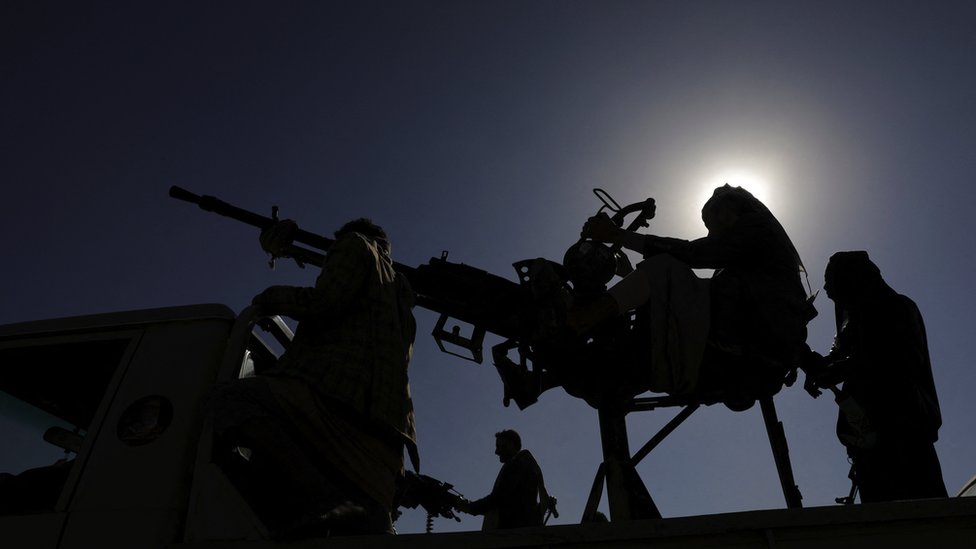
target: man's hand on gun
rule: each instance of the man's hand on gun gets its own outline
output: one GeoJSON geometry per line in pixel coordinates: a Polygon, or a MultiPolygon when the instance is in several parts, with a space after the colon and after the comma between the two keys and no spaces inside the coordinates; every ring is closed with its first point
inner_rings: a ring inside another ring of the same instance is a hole
{"type": "Polygon", "coordinates": [[[837,357],[832,353],[825,357],[816,352],[811,350],[803,361],[802,369],[805,374],[804,389],[815,398],[820,394],[822,389],[827,389],[836,393],[838,385],[843,382],[852,366],[853,360],[848,357],[837,357]]]}
{"type": "Polygon", "coordinates": [[[604,242],[616,242],[619,238],[623,230],[614,223],[607,214],[602,212],[589,218],[584,224],[581,231],[581,238],[594,240],[604,242]]]}
{"type": "Polygon", "coordinates": [[[471,512],[470,501],[465,498],[461,497],[456,501],[454,505],[454,509],[460,512],[467,514],[472,514],[471,512]]]}
{"type": "Polygon", "coordinates": [[[289,219],[280,221],[261,231],[259,238],[261,248],[273,257],[282,257],[287,256],[292,246],[298,226],[296,222],[289,219]]]}

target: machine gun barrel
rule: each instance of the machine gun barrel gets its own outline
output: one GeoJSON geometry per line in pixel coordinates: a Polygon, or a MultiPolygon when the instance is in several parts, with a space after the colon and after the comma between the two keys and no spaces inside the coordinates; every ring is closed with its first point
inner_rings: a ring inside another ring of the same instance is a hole
{"type": "MultiPolygon", "coordinates": [[[[523,301],[521,287],[516,283],[474,267],[448,261],[446,251],[439,258],[433,258],[426,264],[414,267],[394,262],[394,269],[407,278],[417,295],[417,306],[442,314],[433,335],[441,349],[449,353],[442,343],[446,342],[469,351],[472,356],[458,355],[481,363],[481,346],[486,331],[505,337],[512,337],[521,332],[517,314],[523,301]],[[461,335],[459,327],[445,328],[446,321],[452,318],[471,325],[473,330],[470,336],[461,335]]],[[[209,195],[200,195],[173,185],[168,192],[171,197],[198,205],[201,209],[239,221],[263,230],[279,222],[276,208],[272,208],[272,217],[267,217],[233,205],[209,195]]],[[[297,228],[293,241],[327,252],[335,240],[297,228]]],[[[324,256],[311,250],[293,246],[295,252],[293,256],[300,264],[307,263],[321,266],[324,256]]]]}
{"type": "MultiPolygon", "coordinates": [[[[278,208],[274,207],[272,217],[264,216],[232,205],[213,196],[207,195],[198,195],[175,185],[170,187],[169,195],[173,198],[198,205],[201,209],[240,221],[263,230],[272,226],[278,222],[276,214],[278,208]]],[[[334,240],[302,229],[296,229],[294,236],[294,241],[325,251],[330,248],[334,240]]]]}

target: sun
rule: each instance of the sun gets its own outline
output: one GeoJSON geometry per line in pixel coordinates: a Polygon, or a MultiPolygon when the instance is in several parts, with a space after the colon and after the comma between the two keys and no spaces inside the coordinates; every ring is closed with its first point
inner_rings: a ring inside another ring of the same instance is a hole
{"type": "Polygon", "coordinates": [[[711,197],[715,189],[727,184],[734,187],[740,187],[748,191],[766,206],[774,215],[781,216],[784,208],[788,209],[792,200],[778,180],[778,170],[773,166],[762,165],[763,169],[757,169],[754,163],[723,162],[707,167],[689,177],[681,192],[681,204],[688,209],[689,213],[680,219],[674,229],[684,234],[700,234],[704,226],[699,216],[689,212],[699,212],[702,207],[711,197]]]}

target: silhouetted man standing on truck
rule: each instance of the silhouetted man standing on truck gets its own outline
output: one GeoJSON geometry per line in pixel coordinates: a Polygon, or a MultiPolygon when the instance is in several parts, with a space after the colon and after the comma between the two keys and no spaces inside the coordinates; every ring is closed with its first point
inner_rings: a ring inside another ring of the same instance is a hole
{"type": "MultiPolygon", "coordinates": [[[[215,391],[215,430],[223,440],[252,450],[251,464],[257,475],[273,477],[278,483],[270,482],[272,526],[279,537],[393,532],[390,517],[396,477],[403,471],[403,448],[407,447],[416,470],[418,465],[413,411],[407,375],[416,326],[412,313],[413,294],[405,278],[394,271],[389,242],[383,229],[366,219],[356,219],[339,228],[314,287],[272,286],[254,298],[252,304],[259,315],[284,315],[300,320],[294,339],[273,368],[256,377],[233,381],[215,391]]],[[[295,224],[285,221],[262,234],[262,246],[274,255],[287,257],[295,224]]]]}
{"type": "Polygon", "coordinates": [[[942,420],[932,372],[922,316],[913,300],[895,292],[883,279],[879,270],[864,251],[837,252],[829,259],[825,274],[825,292],[835,303],[838,330],[835,343],[822,368],[808,382],[826,388],[844,382],[838,398],[850,398],[862,418],[855,418],[842,408],[838,418],[837,433],[853,462],[854,477],[862,502],[939,497],[947,497],[940,465],[934,446],[942,420]]]}
{"type": "Polygon", "coordinates": [[[460,511],[475,515],[485,515],[483,530],[512,528],[543,525],[543,517],[551,502],[545,489],[541,470],[535,459],[529,451],[521,447],[521,438],[515,430],[504,430],[496,434],[495,453],[503,464],[490,494],[478,500],[471,502],[464,501],[458,507],[460,511]]]}

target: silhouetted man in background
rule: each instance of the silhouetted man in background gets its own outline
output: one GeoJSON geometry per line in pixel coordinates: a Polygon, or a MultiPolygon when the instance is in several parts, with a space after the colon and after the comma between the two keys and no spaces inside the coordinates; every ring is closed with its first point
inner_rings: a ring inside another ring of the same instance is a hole
{"type": "Polygon", "coordinates": [[[471,502],[464,501],[457,507],[460,511],[475,515],[485,515],[483,530],[502,529],[543,525],[543,517],[551,502],[544,485],[541,469],[531,453],[527,449],[522,449],[520,436],[513,430],[503,430],[495,434],[495,453],[503,464],[490,494],[478,500],[471,502]]]}
{"type": "Polygon", "coordinates": [[[850,398],[863,420],[842,409],[838,418],[837,433],[853,462],[854,479],[863,502],[939,497],[947,497],[940,465],[934,446],[942,420],[930,363],[926,334],[921,314],[913,300],[897,293],[885,283],[878,268],[864,251],[837,252],[829,260],[825,274],[825,292],[834,301],[838,329],[834,345],[819,372],[813,372],[809,382],[824,388],[843,382],[838,399],[850,398]]]}
{"type": "MultiPolygon", "coordinates": [[[[272,286],[254,298],[252,304],[259,315],[284,315],[300,320],[293,341],[271,370],[255,377],[232,381],[217,388],[213,400],[215,430],[224,445],[246,447],[252,451],[248,470],[263,483],[258,503],[278,537],[393,532],[390,517],[396,478],[403,470],[403,450],[406,446],[417,469],[414,419],[407,374],[416,327],[412,312],[413,294],[405,278],[394,271],[389,243],[383,229],[364,218],[349,222],[337,231],[314,287],[272,286]]],[[[284,221],[262,235],[262,246],[274,255],[287,257],[295,223],[284,221]]]]}

